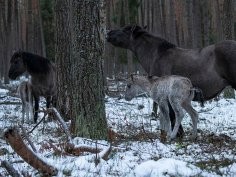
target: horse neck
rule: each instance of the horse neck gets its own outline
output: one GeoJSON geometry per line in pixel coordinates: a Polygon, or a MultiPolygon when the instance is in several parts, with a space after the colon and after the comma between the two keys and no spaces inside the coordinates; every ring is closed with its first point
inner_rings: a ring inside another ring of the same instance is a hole
{"type": "Polygon", "coordinates": [[[139,86],[142,90],[143,91],[149,95],[150,95],[151,87],[151,83],[148,81],[149,80],[143,77],[139,77],[141,78],[136,78],[134,82],[137,86],[139,86]]]}
{"type": "Polygon", "coordinates": [[[130,50],[134,52],[142,66],[147,73],[149,73],[150,69],[151,64],[152,66],[153,60],[153,59],[158,57],[158,46],[157,48],[158,43],[161,43],[161,40],[158,38],[149,34],[147,34],[142,36],[141,36],[134,40],[133,43],[133,44],[130,50]]]}
{"type": "Polygon", "coordinates": [[[40,75],[47,74],[49,71],[50,73],[50,64],[49,60],[40,56],[25,52],[22,52],[22,57],[23,61],[28,73],[31,75],[38,74],[42,74],[40,75]]]}

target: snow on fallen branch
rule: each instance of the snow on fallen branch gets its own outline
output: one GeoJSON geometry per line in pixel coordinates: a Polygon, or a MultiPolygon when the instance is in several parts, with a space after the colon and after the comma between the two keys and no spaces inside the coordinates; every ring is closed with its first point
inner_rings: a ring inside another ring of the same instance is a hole
{"type": "Polygon", "coordinates": [[[1,167],[5,168],[9,174],[10,175],[13,177],[20,177],[21,176],[15,168],[14,170],[14,167],[7,161],[5,160],[1,162],[1,167]]]}
{"type": "Polygon", "coordinates": [[[30,139],[23,126],[21,125],[18,126],[21,128],[23,135],[26,139],[30,145],[31,147],[34,152],[38,152],[37,151],[34,145],[30,139]]]}
{"type": "MultiPolygon", "coordinates": [[[[95,147],[85,146],[75,146],[73,143],[71,135],[69,131],[69,129],[64,120],[60,114],[57,110],[57,109],[53,107],[54,108],[49,108],[46,110],[41,112],[44,112],[44,116],[45,118],[47,113],[53,112],[53,113],[58,121],[62,127],[67,137],[67,142],[65,145],[64,151],[66,152],[65,154],[54,145],[55,144],[49,143],[49,147],[53,149],[56,153],[63,154],[65,155],[67,153],[70,154],[77,156],[78,156],[85,152],[96,153],[96,154],[99,153],[104,152],[98,157],[106,160],[107,160],[110,153],[112,149],[111,144],[108,149],[103,150],[99,148],[95,147]]],[[[111,132],[109,130],[108,135],[110,136],[111,132]]],[[[31,133],[35,128],[35,127],[30,131],[31,133]]],[[[114,139],[114,137],[110,138],[109,136],[110,140],[114,139]]]]}
{"type": "Polygon", "coordinates": [[[76,156],[78,156],[85,152],[95,153],[99,153],[103,150],[102,149],[94,147],[82,145],[83,146],[78,145],[76,146],[73,144],[67,144],[66,148],[65,146],[65,151],[70,154],[72,154],[76,156]]]}
{"type": "Polygon", "coordinates": [[[68,143],[71,144],[72,144],[72,139],[68,128],[64,120],[61,116],[59,112],[58,112],[56,108],[52,107],[54,108],[49,108],[49,110],[53,112],[55,115],[57,119],[61,125],[65,132],[67,136],[68,143]]]}
{"type": "Polygon", "coordinates": [[[56,175],[58,172],[58,170],[54,167],[48,164],[38,157],[37,154],[32,151],[24,142],[18,131],[15,127],[7,129],[4,133],[4,136],[6,140],[17,154],[30,165],[34,168],[46,175],[56,175]]]}
{"type": "Polygon", "coordinates": [[[103,149],[95,147],[88,146],[82,145],[84,146],[76,146],[73,144],[67,144],[66,148],[65,149],[66,152],[70,154],[72,154],[76,156],[80,156],[82,153],[87,152],[98,154],[98,158],[102,158],[104,160],[108,160],[108,157],[112,150],[112,146],[111,145],[107,148],[103,150],[103,149]]]}

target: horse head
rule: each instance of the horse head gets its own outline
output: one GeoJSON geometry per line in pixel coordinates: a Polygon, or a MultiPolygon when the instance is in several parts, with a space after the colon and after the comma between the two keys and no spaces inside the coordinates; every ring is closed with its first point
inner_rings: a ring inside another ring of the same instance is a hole
{"type": "Polygon", "coordinates": [[[142,87],[139,86],[145,84],[145,81],[148,79],[144,76],[140,76],[136,74],[131,74],[130,78],[126,81],[127,83],[125,94],[125,99],[126,101],[130,101],[135,97],[146,92],[145,91],[142,87]]]}
{"type": "Polygon", "coordinates": [[[9,78],[14,80],[19,76],[23,74],[26,70],[26,68],[23,61],[21,54],[21,52],[19,51],[17,52],[15,52],[12,57],[10,61],[10,67],[9,72],[8,74],[9,78]]]}
{"type": "Polygon", "coordinates": [[[132,41],[142,34],[145,33],[146,33],[145,28],[139,27],[141,26],[133,25],[127,25],[122,28],[114,30],[109,31],[107,34],[107,38],[106,38],[108,42],[109,42],[113,45],[119,47],[127,49],[130,49],[131,47],[132,41]]]}

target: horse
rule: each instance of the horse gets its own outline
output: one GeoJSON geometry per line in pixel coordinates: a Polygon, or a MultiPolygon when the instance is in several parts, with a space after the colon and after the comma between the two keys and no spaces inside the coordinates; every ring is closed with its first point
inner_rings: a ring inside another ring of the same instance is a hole
{"type": "MultiPolygon", "coordinates": [[[[136,56],[142,66],[149,76],[153,76],[178,75],[186,77],[190,79],[194,87],[197,87],[201,89],[205,100],[209,100],[220,94],[223,89],[227,86],[230,86],[234,89],[236,89],[236,41],[230,40],[225,40],[202,48],[194,49],[187,49],[181,48],[160,37],[154,35],[146,31],[146,29],[136,25],[127,25],[125,27],[109,31],[106,38],[108,42],[117,47],[131,50],[136,56]]],[[[172,126],[173,128],[175,119],[174,116],[173,111],[170,110],[172,126]]],[[[178,134],[180,136],[184,133],[181,125],[178,134]]]]}
{"type": "MultiPolygon", "coordinates": [[[[145,76],[137,76],[139,75],[133,76],[133,74],[127,85],[125,93],[125,100],[130,101],[139,94],[139,89],[140,89],[152,98],[159,105],[160,111],[160,129],[165,131],[167,134],[167,139],[170,140],[174,139],[176,136],[180,125],[184,116],[184,112],[183,109],[189,114],[192,120],[193,124],[193,128],[192,139],[195,139],[197,136],[197,130],[198,114],[196,110],[192,107],[191,102],[194,97],[195,91],[200,92],[198,88],[193,88],[191,81],[186,77],[171,75],[172,76],[155,77],[149,78],[145,76]],[[171,125],[169,114],[169,109],[168,104],[170,104],[175,113],[176,119],[173,131],[172,132],[171,125]]],[[[202,102],[203,105],[203,99],[202,102]]]]}
{"type": "Polygon", "coordinates": [[[49,108],[56,94],[56,68],[53,62],[46,58],[42,57],[38,55],[23,51],[18,51],[13,54],[10,61],[10,67],[8,75],[10,79],[15,80],[19,76],[26,72],[31,76],[31,82],[32,92],[35,104],[34,105],[34,111],[35,109],[34,118],[34,122],[37,123],[40,96],[42,96],[46,98],[46,107],[49,108]]]}
{"type": "Polygon", "coordinates": [[[30,122],[30,120],[33,120],[33,100],[32,89],[30,81],[22,81],[18,87],[17,92],[21,99],[22,103],[22,123],[24,123],[24,122],[25,114],[27,118],[27,122],[30,122]]]}

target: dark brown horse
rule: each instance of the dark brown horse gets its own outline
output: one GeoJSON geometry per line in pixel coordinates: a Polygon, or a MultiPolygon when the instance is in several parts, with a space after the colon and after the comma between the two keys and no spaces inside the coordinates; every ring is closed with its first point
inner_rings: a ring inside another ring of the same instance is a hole
{"type": "MultiPolygon", "coordinates": [[[[141,27],[135,25],[133,26],[129,25],[117,30],[111,30],[107,35],[107,41],[115,46],[131,50],[137,57],[144,69],[150,76],[179,75],[189,77],[194,87],[198,87],[203,91],[203,95],[206,100],[212,99],[222,91],[227,86],[231,86],[236,90],[236,41],[231,40],[227,40],[199,49],[186,49],[180,48],[164,39],[151,34],[141,27]]],[[[171,118],[172,126],[175,118],[172,115],[171,118]]]]}
{"type": "Polygon", "coordinates": [[[28,72],[31,77],[32,94],[33,94],[35,105],[34,121],[37,122],[38,115],[39,103],[40,96],[42,96],[46,98],[46,107],[49,108],[49,107],[52,102],[52,97],[56,95],[56,72],[55,65],[49,60],[45,58],[31,53],[21,51],[19,52],[15,52],[12,57],[10,61],[9,78],[15,80],[17,77],[22,75],[23,73],[28,72]]]}

